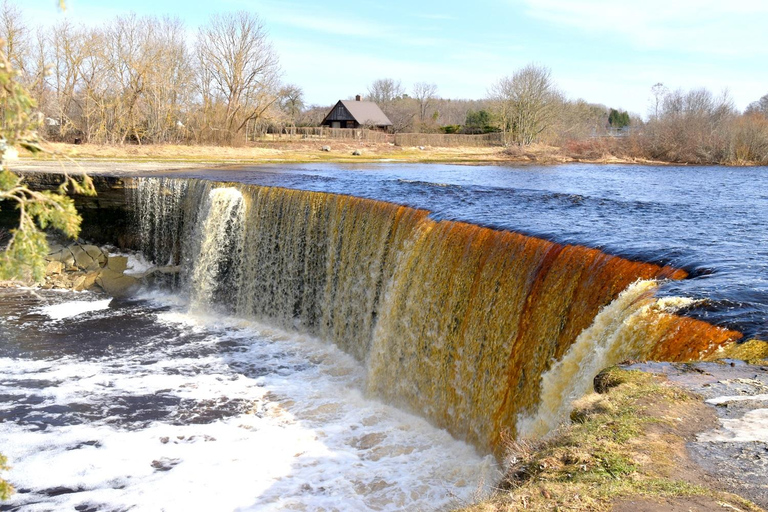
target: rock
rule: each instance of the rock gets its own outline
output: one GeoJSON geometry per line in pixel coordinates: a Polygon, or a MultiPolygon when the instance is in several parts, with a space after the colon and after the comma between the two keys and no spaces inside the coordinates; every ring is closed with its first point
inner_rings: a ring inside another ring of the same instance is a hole
{"type": "Polygon", "coordinates": [[[128,258],[124,256],[109,256],[106,261],[106,268],[113,271],[121,273],[127,270],[128,258]]]}
{"type": "Polygon", "coordinates": [[[51,261],[59,261],[67,268],[74,266],[74,257],[71,251],[67,248],[63,248],[58,251],[50,254],[45,258],[51,261]]]}
{"type": "Polygon", "coordinates": [[[362,152],[358,149],[357,149],[353,151],[352,155],[357,156],[363,155],[362,154],[362,152]]]}
{"type": "Polygon", "coordinates": [[[93,245],[85,245],[81,248],[101,267],[105,266],[107,259],[107,255],[103,252],[101,248],[93,245]]]}
{"type": "Polygon", "coordinates": [[[93,266],[94,262],[93,258],[84,250],[83,246],[78,245],[74,245],[69,248],[74,258],[74,266],[80,269],[86,269],[93,266]]]}
{"type": "Polygon", "coordinates": [[[75,277],[72,283],[72,289],[75,291],[81,291],[90,289],[94,287],[97,279],[99,275],[99,271],[90,271],[75,277]]]}
{"type": "Polygon", "coordinates": [[[168,471],[181,462],[181,459],[175,458],[164,457],[152,461],[151,465],[155,470],[160,471],[168,471]]]}
{"type": "Polygon", "coordinates": [[[418,146],[418,149],[423,151],[427,149],[426,148],[425,146],[418,146]]]}
{"type": "Polygon", "coordinates": [[[331,150],[331,147],[327,145],[325,145],[321,147],[321,151],[328,152],[332,151],[331,150]]]}
{"type": "Polygon", "coordinates": [[[52,260],[47,263],[45,273],[46,275],[61,274],[64,269],[64,265],[61,261],[52,260]]]}
{"type": "Polygon", "coordinates": [[[100,286],[105,292],[114,297],[124,297],[129,295],[136,291],[140,285],[139,280],[133,277],[124,275],[123,273],[114,271],[107,268],[100,271],[96,280],[96,284],[100,286]]]}
{"type": "Polygon", "coordinates": [[[57,253],[64,249],[64,246],[56,242],[53,242],[49,243],[49,256],[55,253],[57,253]]]}

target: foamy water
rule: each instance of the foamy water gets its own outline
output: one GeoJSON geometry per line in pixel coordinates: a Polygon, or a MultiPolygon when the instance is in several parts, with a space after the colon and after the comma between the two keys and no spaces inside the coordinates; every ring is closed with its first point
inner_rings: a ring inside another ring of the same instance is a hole
{"type": "Polygon", "coordinates": [[[98,307],[95,300],[87,310],[80,295],[50,294],[42,297],[43,304],[15,303],[8,311],[15,311],[0,324],[5,344],[0,361],[0,415],[0,448],[13,468],[7,475],[18,491],[8,505],[26,510],[113,509],[164,510],[435,510],[469,502],[496,480],[495,463],[421,419],[362,396],[365,374],[363,367],[331,345],[306,337],[290,335],[248,322],[188,315],[183,309],[159,296],[98,307]],[[38,329],[37,337],[51,337],[61,350],[21,350],[29,328],[38,329]],[[33,316],[45,311],[49,318],[33,316]],[[60,321],[50,321],[58,311],[60,321]]]}
{"type": "Polygon", "coordinates": [[[37,311],[49,317],[53,320],[62,320],[93,311],[100,311],[108,308],[112,299],[105,299],[102,300],[71,301],[59,304],[54,304],[41,307],[37,311]]]}

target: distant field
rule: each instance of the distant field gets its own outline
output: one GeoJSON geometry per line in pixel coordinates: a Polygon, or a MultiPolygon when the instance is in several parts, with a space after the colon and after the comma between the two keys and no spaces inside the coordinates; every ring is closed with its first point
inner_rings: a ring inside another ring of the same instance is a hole
{"type": "MultiPolygon", "coordinates": [[[[177,145],[109,145],[83,144],[77,145],[57,143],[48,145],[52,152],[78,160],[110,160],[143,162],[160,161],[165,162],[254,164],[262,163],[343,162],[431,162],[472,164],[495,163],[527,163],[552,164],[578,161],[607,162],[633,161],[618,159],[614,157],[600,157],[587,159],[573,158],[559,148],[541,145],[507,149],[496,147],[399,147],[388,143],[372,143],[366,142],[346,143],[332,142],[302,142],[266,143],[237,147],[177,145]],[[324,145],[330,146],[330,151],[321,151],[324,145]],[[362,154],[352,155],[357,150],[362,154]]],[[[54,159],[53,155],[21,155],[22,161],[54,159]]]]}

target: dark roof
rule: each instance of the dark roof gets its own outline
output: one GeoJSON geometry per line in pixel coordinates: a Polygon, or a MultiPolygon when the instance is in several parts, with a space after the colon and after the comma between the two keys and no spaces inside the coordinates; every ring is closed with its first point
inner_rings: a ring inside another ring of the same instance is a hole
{"type": "MultiPolygon", "coordinates": [[[[376,103],[368,101],[344,100],[339,101],[348,111],[357,122],[362,125],[385,126],[392,126],[392,123],[379,107],[376,103]]],[[[331,110],[332,114],[338,103],[331,110]]]]}

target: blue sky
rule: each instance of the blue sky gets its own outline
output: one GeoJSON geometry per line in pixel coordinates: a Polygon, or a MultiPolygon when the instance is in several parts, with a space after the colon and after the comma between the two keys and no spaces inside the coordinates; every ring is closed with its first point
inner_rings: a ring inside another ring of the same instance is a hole
{"type": "Polygon", "coordinates": [[[58,13],[56,0],[15,0],[28,16],[50,24],[65,15],[76,23],[99,24],[126,12],[179,16],[193,34],[211,13],[245,9],[260,14],[280,59],[284,81],[302,86],[307,102],[324,105],[363,92],[375,78],[398,78],[409,91],[415,82],[436,83],[439,95],[446,98],[483,98],[495,81],[532,61],[550,67],[554,81],[571,99],[580,98],[645,115],[650,105],[650,88],[660,81],[671,89],[705,87],[718,94],[727,88],[739,110],[768,92],[768,0],[473,0],[469,2],[446,1],[230,0],[67,0],[67,13],[58,13]]]}

